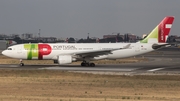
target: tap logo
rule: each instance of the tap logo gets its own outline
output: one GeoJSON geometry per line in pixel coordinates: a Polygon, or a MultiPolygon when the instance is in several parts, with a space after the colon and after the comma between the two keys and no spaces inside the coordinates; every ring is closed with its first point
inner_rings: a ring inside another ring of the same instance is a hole
{"type": "Polygon", "coordinates": [[[24,47],[27,51],[27,59],[29,60],[33,59],[37,59],[42,60],[44,55],[49,55],[51,53],[52,49],[50,45],[46,44],[24,44],[24,47]]]}

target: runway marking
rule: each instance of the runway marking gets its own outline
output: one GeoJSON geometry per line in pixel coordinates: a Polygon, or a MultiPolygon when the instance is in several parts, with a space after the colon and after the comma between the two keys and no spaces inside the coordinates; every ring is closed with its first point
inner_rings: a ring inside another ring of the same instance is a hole
{"type": "Polygon", "coordinates": [[[17,65],[12,65],[0,64],[0,67],[20,67],[17,65]]]}
{"type": "Polygon", "coordinates": [[[77,71],[119,71],[128,72],[138,69],[136,68],[112,68],[114,69],[110,68],[89,68],[75,67],[77,68],[71,67],[47,67],[43,68],[39,68],[39,69],[43,69],[56,70],[64,70],[77,71]]]}
{"type": "Polygon", "coordinates": [[[157,68],[155,69],[147,70],[150,71],[153,72],[151,71],[156,71],[164,69],[165,68],[157,68]]]}
{"type": "Polygon", "coordinates": [[[18,65],[9,65],[9,67],[18,67],[18,65]]]}

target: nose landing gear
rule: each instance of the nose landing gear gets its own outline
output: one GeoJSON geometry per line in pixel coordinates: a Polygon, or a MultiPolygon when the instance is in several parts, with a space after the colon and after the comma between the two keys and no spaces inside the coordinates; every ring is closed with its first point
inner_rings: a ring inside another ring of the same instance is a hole
{"type": "Polygon", "coordinates": [[[23,66],[24,66],[24,62],[23,64],[22,59],[20,59],[20,64],[18,65],[23,66]]]}

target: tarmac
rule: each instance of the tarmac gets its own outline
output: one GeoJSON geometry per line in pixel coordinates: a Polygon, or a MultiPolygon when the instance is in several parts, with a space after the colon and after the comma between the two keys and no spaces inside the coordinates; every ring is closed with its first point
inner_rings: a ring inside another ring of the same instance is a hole
{"type": "Polygon", "coordinates": [[[147,58],[149,61],[134,63],[129,63],[119,64],[113,65],[115,64],[103,65],[96,65],[96,67],[82,67],[79,65],[26,65],[22,67],[18,65],[14,64],[10,65],[0,65],[0,69],[4,69],[23,70],[56,70],[74,72],[92,73],[95,74],[102,74],[121,75],[180,75],[180,48],[174,48],[170,47],[172,48],[167,48],[161,49],[151,53],[138,56],[134,57],[134,58],[138,57],[147,58]]]}

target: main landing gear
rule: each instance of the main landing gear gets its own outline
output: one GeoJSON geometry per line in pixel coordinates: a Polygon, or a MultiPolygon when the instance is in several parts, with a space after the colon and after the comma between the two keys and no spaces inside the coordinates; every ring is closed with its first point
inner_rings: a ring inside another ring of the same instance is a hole
{"type": "Polygon", "coordinates": [[[22,59],[20,59],[20,64],[18,65],[23,66],[24,66],[24,62],[23,64],[22,59]]]}
{"type": "Polygon", "coordinates": [[[81,66],[86,66],[86,67],[90,66],[91,67],[95,67],[95,64],[93,63],[91,63],[84,61],[81,63],[81,66]]]}

